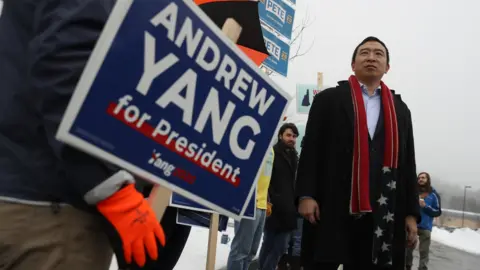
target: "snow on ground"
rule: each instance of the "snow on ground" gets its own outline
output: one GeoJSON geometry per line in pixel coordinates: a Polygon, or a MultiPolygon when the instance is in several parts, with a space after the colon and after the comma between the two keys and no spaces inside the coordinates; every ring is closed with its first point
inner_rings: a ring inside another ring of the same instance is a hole
{"type": "Polygon", "coordinates": [[[451,234],[449,231],[435,227],[434,226],[432,233],[432,240],[451,247],[468,252],[473,254],[480,255],[480,229],[474,230],[467,228],[461,228],[454,230],[451,234]]]}
{"type": "MultiPolygon", "coordinates": [[[[208,244],[208,229],[195,227],[192,227],[191,233],[184,250],[174,270],[184,270],[205,269],[208,244]]],[[[451,233],[448,231],[434,226],[432,233],[432,240],[448,246],[474,254],[480,255],[480,229],[475,231],[467,228],[457,229],[451,233]]],[[[230,238],[230,242],[226,245],[220,243],[223,232],[218,234],[216,260],[216,269],[220,269],[226,266],[230,247],[231,240],[234,234],[232,227],[228,227],[226,233],[230,238]]],[[[116,262],[113,262],[110,270],[117,270],[116,262]]]]}
{"type": "MultiPolygon", "coordinates": [[[[206,263],[208,244],[209,230],[205,228],[193,227],[192,228],[190,235],[183,252],[174,270],[186,270],[205,269],[206,263]]],[[[218,233],[217,241],[216,264],[216,270],[226,266],[230,249],[231,240],[234,234],[233,227],[227,227],[227,231],[218,233]],[[229,244],[221,244],[221,237],[223,233],[227,234],[230,238],[229,244]]],[[[118,268],[114,258],[110,267],[110,270],[117,270],[118,268]]]]}
{"type": "MultiPolygon", "coordinates": [[[[204,228],[192,227],[191,233],[184,250],[174,270],[205,269],[208,244],[208,236],[209,230],[204,228]]],[[[229,235],[230,240],[228,244],[221,244],[221,237],[223,233],[219,232],[217,241],[216,264],[215,262],[216,270],[226,266],[230,249],[230,246],[234,233],[233,227],[227,227],[227,232],[223,232],[229,235]]]]}

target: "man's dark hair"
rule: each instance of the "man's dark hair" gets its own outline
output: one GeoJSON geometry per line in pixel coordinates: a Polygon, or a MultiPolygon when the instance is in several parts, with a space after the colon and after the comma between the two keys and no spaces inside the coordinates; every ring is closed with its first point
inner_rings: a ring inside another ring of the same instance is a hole
{"type": "Polygon", "coordinates": [[[425,172],[422,172],[418,174],[417,179],[422,175],[425,175],[427,180],[426,185],[425,184],[424,188],[426,192],[431,193],[433,189],[432,188],[431,181],[431,177],[429,173],[425,172]]]}
{"type": "Polygon", "coordinates": [[[295,124],[291,123],[284,123],[279,130],[278,137],[282,136],[287,129],[291,129],[293,133],[297,136],[299,135],[299,132],[295,124]]]}
{"type": "Polygon", "coordinates": [[[385,48],[386,52],[387,64],[389,64],[390,57],[389,56],[389,51],[384,42],[379,39],[378,38],[373,36],[370,36],[366,38],[355,48],[352,58],[352,60],[351,64],[353,64],[355,60],[355,58],[358,52],[359,47],[363,45],[368,42],[377,42],[379,43],[385,48]]]}

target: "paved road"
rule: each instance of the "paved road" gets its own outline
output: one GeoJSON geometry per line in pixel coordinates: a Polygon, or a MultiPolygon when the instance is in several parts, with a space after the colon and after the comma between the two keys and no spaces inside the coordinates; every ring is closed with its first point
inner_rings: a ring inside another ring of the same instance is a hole
{"type": "MultiPolygon", "coordinates": [[[[429,269],[436,270],[480,270],[480,255],[475,255],[468,253],[452,248],[448,247],[432,241],[430,252],[430,256],[429,269]]],[[[414,253],[414,264],[416,268],[418,264],[418,249],[414,253]]]]}
{"type": "MultiPolygon", "coordinates": [[[[432,241],[430,256],[429,269],[436,270],[480,270],[480,255],[475,255],[468,253],[452,248],[448,247],[432,241]]],[[[414,269],[417,269],[418,265],[418,249],[414,253],[414,269]]],[[[255,260],[250,267],[249,270],[257,270],[258,265],[255,260]]],[[[226,268],[222,268],[218,270],[226,270],[226,268]]]]}

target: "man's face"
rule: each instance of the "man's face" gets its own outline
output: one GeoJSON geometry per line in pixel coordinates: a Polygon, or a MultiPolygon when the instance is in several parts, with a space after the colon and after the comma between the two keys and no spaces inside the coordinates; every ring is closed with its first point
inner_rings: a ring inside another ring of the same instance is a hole
{"type": "Polygon", "coordinates": [[[360,46],[355,57],[355,59],[352,65],[352,69],[358,78],[370,78],[381,79],[385,73],[389,70],[389,66],[387,63],[387,56],[385,48],[379,43],[374,41],[370,41],[360,46]]]}
{"type": "Polygon", "coordinates": [[[421,174],[419,175],[417,180],[418,184],[422,186],[427,184],[427,175],[425,174],[421,174]]]}
{"type": "Polygon", "coordinates": [[[293,133],[292,129],[288,128],[289,129],[286,129],[280,138],[285,144],[291,147],[295,147],[297,137],[298,136],[293,133]]]}

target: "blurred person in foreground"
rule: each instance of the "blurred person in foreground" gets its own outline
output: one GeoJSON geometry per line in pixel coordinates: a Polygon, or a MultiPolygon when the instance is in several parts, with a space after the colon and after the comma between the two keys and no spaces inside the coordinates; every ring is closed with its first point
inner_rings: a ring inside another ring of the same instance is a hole
{"type": "Polygon", "coordinates": [[[263,241],[259,256],[259,268],[262,270],[275,270],[280,259],[287,248],[291,235],[296,228],[297,222],[297,211],[295,205],[294,187],[295,185],[295,176],[298,160],[298,155],[295,148],[296,140],[299,134],[297,127],[292,123],[285,123],[280,128],[278,134],[278,142],[273,146],[274,154],[274,160],[268,195],[270,199],[272,212],[270,216],[266,218],[263,241]]]}
{"type": "Polygon", "coordinates": [[[405,270],[405,248],[408,237],[408,245],[413,246],[416,240],[417,224],[420,220],[420,216],[416,178],[416,167],[411,112],[398,94],[391,90],[382,82],[382,78],[390,69],[390,56],[386,45],[376,37],[367,37],[354,50],[351,62],[353,73],[347,81],[340,81],[336,87],[324,90],[315,96],[310,110],[297,174],[296,189],[299,211],[308,221],[304,222],[302,242],[302,263],[305,269],[337,270],[339,264],[343,264],[344,270],[385,269],[405,270]]]}
{"type": "Polygon", "coordinates": [[[109,270],[112,256],[111,242],[123,247],[119,260],[143,266],[147,258],[157,259],[159,246],[165,244],[164,233],[154,213],[141,193],[136,190],[134,176],[127,172],[74,149],[56,140],[56,133],[72,94],[115,2],[114,0],[5,0],[0,21],[0,232],[0,269],[79,270],[109,270]],[[110,233],[110,243],[106,233],[110,233]]]}
{"type": "MultiPolygon", "coordinates": [[[[419,204],[421,208],[421,214],[422,220],[418,225],[419,251],[420,259],[418,269],[421,270],[428,270],[429,253],[431,238],[431,233],[433,225],[433,221],[435,217],[439,217],[441,214],[441,200],[440,196],[432,186],[430,174],[426,172],[421,172],[418,176],[419,200],[419,204]]],[[[411,270],[413,263],[413,252],[416,247],[407,248],[406,265],[406,270],[411,270]]]]}

